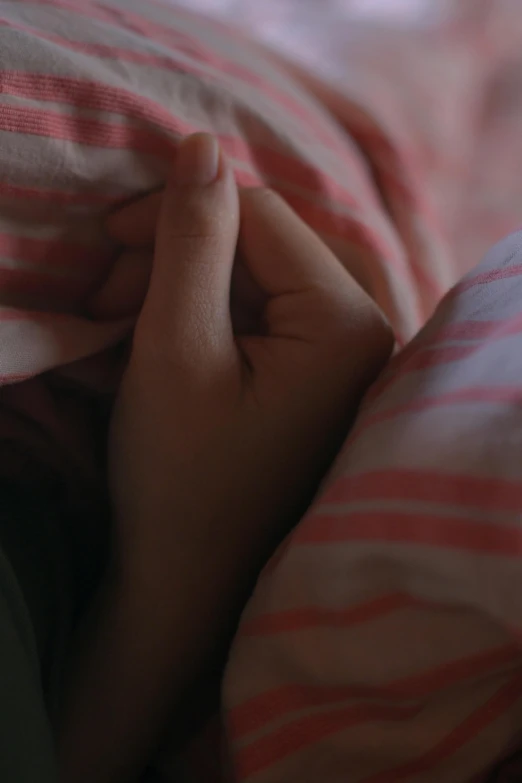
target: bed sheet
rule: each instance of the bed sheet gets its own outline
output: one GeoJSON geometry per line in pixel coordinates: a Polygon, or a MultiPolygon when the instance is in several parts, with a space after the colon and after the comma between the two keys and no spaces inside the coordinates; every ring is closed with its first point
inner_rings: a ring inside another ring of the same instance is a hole
{"type": "Polygon", "coordinates": [[[522,189],[518,172],[522,164],[522,146],[519,142],[522,128],[522,17],[518,0],[263,0],[172,0],[236,26],[338,88],[338,106],[329,106],[342,117],[346,110],[343,100],[361,92],[404,146],[410,146],[410,159],[414,157],[423,189],[448,242],[453,267],[461,274],[477,263],[490,246],[522,223],[522,189]],[[447,97],[441,98],[440,85],[448,84],[447,97]]]}

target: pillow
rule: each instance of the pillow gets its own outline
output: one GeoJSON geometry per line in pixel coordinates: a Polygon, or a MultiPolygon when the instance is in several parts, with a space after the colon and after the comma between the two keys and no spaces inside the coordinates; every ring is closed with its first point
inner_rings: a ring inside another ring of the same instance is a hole
{"type": "Polygon", "coordinates": [[[224,692],[232,759],[237,781],[323,783],[391,783],[401,781],[460,783],[479,780],[519,738],[522,724],[522,358],[522,235],[522,231],[504,240],[446,296],[425,328],[392,362],[367,395],[350,436],[314,504],[265,569],[243,617],[228,666],[224,692]]]}

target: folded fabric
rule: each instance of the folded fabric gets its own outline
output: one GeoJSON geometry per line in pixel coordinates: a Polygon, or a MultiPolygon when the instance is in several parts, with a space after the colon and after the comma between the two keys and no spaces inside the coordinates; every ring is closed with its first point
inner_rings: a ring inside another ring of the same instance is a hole
{"type": "Polygon", "coordinates": [[[498,244],[480,265],[448,294],[427,326],[391,364],[367,396],[351,435],[310,511],[266,567],[243,618],[228,667],[224,693],[237,780],[265,783],[276,781],[382,783],[405,780],[462,783],[478,780],[519,739],[522,722],[522,522],[522,363],[519,358],[522,323],[522,231],[498,244]]]}

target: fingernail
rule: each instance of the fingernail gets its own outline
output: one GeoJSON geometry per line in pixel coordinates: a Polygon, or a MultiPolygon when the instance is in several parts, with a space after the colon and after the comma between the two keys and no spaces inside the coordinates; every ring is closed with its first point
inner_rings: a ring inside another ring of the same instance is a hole
{"type": "Polygon", "coordinates": [[[220,149],[216,137],[203,133],[198,133],[184,139],[177,148],[175,167],[175,183],[182,185],[197,186],[205,186],[210,184],[217,178],[220,158],[220,149]]]}

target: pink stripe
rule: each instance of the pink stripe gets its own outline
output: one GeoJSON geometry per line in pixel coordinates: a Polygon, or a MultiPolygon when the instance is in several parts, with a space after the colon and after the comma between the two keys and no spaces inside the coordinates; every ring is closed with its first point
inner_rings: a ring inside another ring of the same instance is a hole
{"type": "MultiPolygon", "coordinates": [[[[106,9],[100,4],[94,4],[85,0],[78,4],[59,0],[32,0],[32,4],[42,4],[65,9],[76,14],[90,19],[103,21],[142,36],[148,40],[168,46],[171,51],[181,53],[198,63],[202,63],[215,70],[222,77],[227,74],[249,86],[258,88],[269,97],[280,104],[290,113],[307,124],[329,148],[341,148],[339,136],[328,130],[325,121],[317,122],[317,116],[293,98],[290,94],[281,92],[267,78],[259,76],[245,67],[227,59],[213,50],[206,42],[204,47],[199,39],[169,26],[157,24],[125,9],[106,9]]],[[[184,62],[179,64],[185,71],[193,66],[184,62]]],[[[173,7],[171,13],[176,14],[173,7]]],[[[208,73],[202,74],[208,78],[208,73]]]]}
{"type": "Polygon", "coordinates": [[[295,531],[292,538],[293,545],[311,545],[354,542],[368,542],[395,543],[461,550],[470,553],[483,553],[491,556],[498,555],[508,558],[520,558],[522,551],[522,528],[517,525],[497,524],[465,519],[460,517],[426,512],[398,512],[384,509],[376,511],[345,512],[341,515],[315,513],[306,518],[295,531]]]}
{"type": "Polygon", "coordinates": [[[108,45],[75,41],[51,33],[47,33],[43,31],[25,24],[18,23],[5,19],[0,19],[0,26],[26,33],[32,37],[55,44],[64,49],[82,53],[95,58],[126,62],[180,74],[193,74],[209,78],[209,74],[202,69],[183,61],[177,61],[172,55],[166,56],[158,55],[108,45]]]}
{"type": "Polygon", "coordinates": [[[499,339],[504,336],[497,333],[485,342],[471,346],[458,346],[428,347],[419,349],[407,360],[399,364],[391,378],[386,382],[378,383],[373,392],[373,398],[381,394],[411,373],[428,370],[464,360],[482,350],[491,339],[499,339]]]}
{"type": "MultiPolygon", "coordinates": [[[[321,742],[329,736],[343,732],[354,726],[370,722],[410,721],[418,715],[420,708],[411,707],[407,708],[372,706],[361,704],[341,709],[304,717],[282,727],[275,732],[256,741],[244,748],[237,749],[234,758],[239,779],[244,779],[256,775],[300,751],[321,742]]],[[[518,675],[503,685],[497,692],[430,751],[419,758],[393,770],[387,770],[367,778],[364,783],[389,783],[406,779],[435,767],[475,738],[519,700],[522,692],[522,679],[518,675]]]]}
{"type": "Polygon", "coordinates": [[[118,113],[133,120],[142,119],[159,125],[170,132],[181,134],[188,132],[174,116],[159,103],[143,96],[138,96],[125,89],[87,80],[64,76],[28,72],[10,71],[0,71],[0,78],[3,94],[43,101],[59,103],[79,108],[118,113]]]}
{"type": "MultiPolygon", "coordinates": [[[[461,177],[468,173],[460,158],[450,157],[445,149],[444,156],[437,154],[429,161],[428,154],[434,151],[425,147],[422,151],[422,172],[419,172],[419,166],[413,163],[410,149],[401,148],[398,138],[392,138],[377,126],[369,127],[367,118],[362,118],[354,114],[352,120],[354,136],[360,145],[369,149],[372,158],[377,166],[385,164],[390,169],[399,174],[398,186],[405,189],[404,198],[411,198],[413,191],[423,190],[420,177],[425,177],[426,167],[431,166],[440,174],[442,167],[446,168],[447,173],[454,177],[458,170],[461,177]],[[415,183],[410,182],[412,169],[417,171],[417,179],[415,183]],[[400,173],[408,170],[409,178],[400,177],[400,173]]],[[[414,205],[416,201],[412,200],[410,205],[414,205]]]]}
{"type": "Polygon", "coordinates": [[[67,278],[44,271],[40,272],[15,269],[4,269],[0,268],[0,288],[3,292],[14,293],[21,295],[28,294],[36,294],[41,298],[48,296],[62,296],[72,299],[86,295],[86,279],[67,278]]]}
{"type": "Polygon", "coordinates": [[[430,347],[419,351],[406,363],[402,365],[395,379],[401,378],[408,373],[431,368],[466,359],[488,346],[493,342],[512,336],[520,335],[522,331],[522,315],[508,319],[503,322],[488,322],[490,328],[489,332],[484,327],[481,341],[477,345],[467,346],[430,347]]]}
{"type": "Polygon", "coordinates": [[[377,705],[359,704],[303,717],[281,728],[276,732],[255,741],[246,747],[237,748],[233,755],[237,780],[243,780],[260,773],[275,764],[309,746],[317,743],[329,736],[345,731],[352,727],[366,723],[399,722],[412,720],[420,711],[421,707],[406,705],[377,705]]]}
{"type": "Polygon", "coordinates": [[[128,149],[150,155],[165,157],[171,156],[174,146],[173,141],[149,130],[95,119],[76,116],[72,117],[65,114],[26,107],[0,104],[0,131],[27,134],[56,139],[65,140],[80,144],[110,149],[128,149]]]}
{"type": "Polygon", "coordinates": [[[486,476],[457,475],[452,473],[436,472],[428,470],[390,470],[368,472],[354,476],[348,475],[338,478],[319,500],[320,504],[341,503],[395,501],[413,502],[417,501],[466,507],[489,511],[521,513],[522,505],[522,486],[520,482],[486,476]]]}
{"type": "Polygon", "coordinates": [[[522,264],[508,266],[501,268],[496,268],[484,273],[465,278],[462,282],[455,286],[449,294],[452,299],[458,295],[470,289],[479,285],[484,285],[489,283],[520,276],[522,275],[522,264]]]}
{"type": "MultiPolygon", "coordinates": [[[[15,199],[37,201],[47,205],[54,213],[57,206],[62,205],[87,207],[93,206],[105,209],[108,206],[113,206],[129,198],[129,194],[119,195],[110,195],[100,192],[82,191],[76,192],[62,191],[41,187],[26,187],[0,182],[0,198],[8,201],[15,199]]],[[[41,206],[38,213],[41,214],[41,206]]]]}
{"type": "Polygon", "coordinates": [[[6,233],[0,233],[0,256],[32,264],[45,265],[49,268],[71,268],[76,271],[81,271],[82,266],[88,266],[90,272],[106,263],[108,259],[108,253],[101,253],[99,247],[87,246],[58,239],[40,239],[23,237],[6,233]]]}
{"type": "Polygon", "coordinates": [[[354,443],[372,426],[404,416],[409,416],[422,412],[450,406],[485,404],[500,404],[521,406],[522,402],[522,389],[516,386],[508,387],[484,387],[476,386],[445,393],[435,396],[427,396],[416,399],[405,404],[396,406],[363,418],[360,423],[345,442],[345,448],[354,443]]]}
{"type": "MultiPolygon", "coordinates": [[[[219,55],[215,60],[206,50],[202,52],[200,43],[177,31],[160,25],[155,25],[136,15],[125,11],[102,10],[100,15],[99,7],[93,8],[89,4],[89,11],[88,15],[92,18],[100,18],[113,24],[116,17],[118,24],[140,34],[144,34],[148,36],[157,34],[163,42],[175,40],[175,48],[182,49],[201,60],[205,60],[218,69],[221,75],[229,67],[237,77],[237,66],[228,63],[219,55]]],[[[427,276],[423,267],[418,267],[416,273],[430,289],[438,295],[440,291],[438,284],[427,276]]],[[[84,13],[83,6],[79,8],[74,4],[52,0],[51,5],[71,9],[77,12],[84,13]]],[[[126,55],[121,51],[116,51],[107,46],[106,54],[112,58],[122,59],[126,55]]],[[[328,134],[327,144],[331,149],[333,137],[338,143],[338,137],[328,134]]],[[[104,54],[99,47],[94,51],[91,46],[91,53],[99,56],[104,54]]],[[[188,70],[186,64],[177,64],[176,69],[188,70]]],[[[307,109],[306,116],[308,124],[310,124],[311,114],[307,109]]],[[[63,41],[62,45],[68,46],[72,44],[68,41],[63,41]]],[[[135,59],[137,53],[132,52],[128,55],[135,59]]],[[[347,149],[343,147],[343,157],[346,157],[347,149]]],[[[285,101],[285,106],[288,110],[288,97],[285,101]]],[[[320,124],[319,128],[324,131],[324,124],[320,124]]],[[[302,111],[302,106],[298,103],[298,108],[302,111]]],[[[163,61],[160,67],[166,67],[163,61]]],[[[244,77],[243,69],[240,74],[244,77]]],[[[383,251],[388,255],[387,249],[383,251]]],[[[253,76],[247,72],[249,77],[253,76]]],[[[43,1],[48,4],[48,0],[43,1]]]]}
{"type": "Polygon", "coordinates": [[[244,637],[275,635],[281,633],[289,633],[312,628],[324,627],[329,628],[350,628],[403,609],[419,605],[418,601],[410,596],[398,593],[380,596],[366,603],[341,609],[335,609],[319,606],[309,606],[277,612],[264,613],[250,620],[243,621],[240,627],[240,635],[244,637]]]}
{"type": "MultiPolygon", "coordinates": [[[[140,98],[125,90],[91,82],[70,78],[8,71],[0,74],[3,93],[14,96],[61,103],[82,108],[118,113],[133,120],[140,119],[157,124],[163,129],[183,136],[200,129],[195,125],[176,118],[155,101],[140,98]]],[[[344,206],[353,207],[357,204],[352,194],[336,182],[313,167],[290,155],[283,154],[276,150],[255,144],[246,144],[239,138],[223,134],[219,136],[222,145],[226,152],[238,160],[271,172],[280,179],[287,179],[298,187],[315,193],[327,190],[328,196],[344,206]]]]}
{"type": "MultiPolygon", "coordinates": [[[[61,103],[69,106],[118,113],[133,120],[142,119],[147,122],[152,122],[170,133],[185,135],[200,130],[198,126],[173,115],[157,102],[134,94],[126,90],[79,79],[24,72],[5,71],[0,73],[0,81],[3,93],[14,96],[61,103]]],[[[218,137],[226,152],[236,159],[267,171],[279,179],[285,179],[300,188],[315,193],[327,192],[329,198],[345,207],[353,208],[357,203],[352,193],[328,176],[290,154],[284,154],[275,149],[251,142],[247,144],[238,137],[222,134],[218,137]]]]}
{"type": "MultiPolygon", "coordinates": [[[[413,154],[413,148],[402,143],[394,130],[382,127],[377,119],[364,110],[363,112],[353,113],[351,117],[350,131],[359,144],[366,149],[372,162],[379,172],[379,178],[383,178],[383,184],[390,183],[392,190],[400,192],[402,202],[411,208],[417,206],[419,197],[424,189],[422,185],[424,174],[424,166],[419,166],[418,157],[413,154]]],[[[436,162],[438,171],[441,161],[439,157],[436,162]]],[[[429,208],[427,202],[423,201],[422,206],[429,208]]],[[[424,161],[426,149],[423,154],[424,161]]]]}
{"type": "Polygon", "coordinates": [[[522,326],[522,315],[518,314],[515,316],[500,320],[487,320],[483,321],[469,320],[465,320],[449,324],[440,329],[432,338],[432,347],[436,343],[453,340],[458,341],[465,341],[482,340],[489,337],[495,337],[498,333],[503,334],[518,334],[522,326]]]}
{"type": "Polygon", "coordinates": [[[472,321],[463,321],[441,329],[426,342],[413,341],[391,362],[365,398],[366,405],[374,401],[397,382],[410,373],[441,366],[467,358],[494,341],[521,334],[522,330],[522,314],[504,320],[472,321]],[[480,340],[479,344],[470,346],[446,346],[441,343],[452,340],[480,340]]]}
{"type": "Polygon", "coordinates": [[[517,644],[509,644],[467,656],[457,660],[447,662],[426,671],[388,683],[373,685],[325,686],[300,684],[280,686],[261,693],[229,711],[229,723],[234,741],[240,740],[273,722],[305,710],[329,707],[351,699],[384,699],[388,700],[423,701],[432,694],[493,673],[498,673],[506,667],[520,662],[521,650],[517,644]]]}
{"type": "MultiPolygon", "coordinates": [[[[190,133],[198,128],[178,120],[173,121],[168,114],[152,102],[141,105],[131,96],[120,90],[116,91],[86,82],[38,76],[31,74],[21,77],[10,72],[6,74],[5,93],[70,103],[82,107],[116,111],[135,118],[154,119],[166,129],[178,133],[190,133]]],[[[8,130],[46,135],[50,134],[81,143],[96,143],[100,146],[122,146],[140,149],[149,153],[159,153],[158,136],[153,135],[137,144],[124,139],[122,135],[125,131],[128,138],[134,139],[134,133],[123,126],[112,126],[101,121],[88,120],[87,125],[77,118],[68,118],[61,114],[46,112],[51,117],[42,117],[41,110],[18,110],[34,112],[34,116],[15,115],[17,124],[12,128],[12,109],[8,116],[8,130]],[[108,142],[102,139],[99,129],[106,126],[104,136],[109,138],[108,142]],[[96,128],[91,127],[92,122],[98,123],[96,128]],[[65,121],[70,127],[63,127],[65,121]]],[[[297,159],[266,148],[244,144],[240,139],[228,136],[219,136],[222,146],[229,155],[254,167],[260,166],[277,178],[285,177],[300,188],[319,191],[326,200],[352,208],[354,204],[353,196],[332,180],[297,159]]],[[[396,268],[396,272],[406,275],[408,270],[372,230],[363,224],[359,215],[353,218],[339,215],[321,205],[312,203],[282,185],[277,189],[295,209],[318,231],[358,243],[365,247],[378,248],[396,268]]],[[[164,139],[165,150],[170,149],[164,139]]],[[[259,179],[254,177],[255,184],[259,184],[259,179]]]]}
{"type": "Polygon", "coordinates": [[[519,674],[500,687],[496,693],[470,715],[431,750],[416,759],[398,767],[371,776],[365,779],[363,783],[392,783],[418,777],[424,772],[435,768],[478,737],[492,724],[509,710],[522,697],[522,679],[519,674]]]}
{"type": "MultiPolygon", "coordinates": [[[[312,203],[305,198],[294,193],[283,185],[278,185],[273,188],[282,195],[287,203],[292,207],[309,226],[318,232],[333,237],[338,237],[344,240],[358,245],[371,251],[377,249],[381,250],[383,243],[381,239],[372,228],[366,225],[360,220],[360,216],[348,217],[336,214],[320,204],[312,203]]],[[[386,261],[403,280],[408,279],[410,271],[403,265],[401,257],[391,252],[386,261]]]]}
{"type": "Polygon", "coordinates": [[[396,222],[409,252],[409,259],[417,284],[430,293],[436,303],[447,290],[440,285],[437,275],[432,273],[426,264],[419,263],[419,259],[422,255],[422,244],[416,224],[421,216],[433,233],[440,236],[442,231],[434,211],[425,199],[426,191],[424,185],[424,173],[418,173],[411,155],[397,148],[397,142],[393,143],[380,130],[357,127],[357,118],[350,126],[349,130],[373,164],[374,176],[379,189],[388,195],[387,201],[390,205],[390,211],[396,222]],[[417,182],[412,181],[417,172],[417,182]]]}
{"type": "MultiPolygon", "coordinates": [[[[171,157],[174,143],[156,134],[127,126],[86,118],[72,117],[54,112],[40,110],[24,107],[13,107],[0,104],[0,131],[28,134],[65,140],[80,144],[95,146],[102,148],[129,149],[147,154],[165,157],[171,157]]],[[[314,204],[283,186],[277,189],[308,224],[317,231],[332,236],[338,236],[346,241],[352,240],[366,247],[371,247],[375,244],[374,239],[366,226],[352,218],[337,214],[318,204],[314,204]]],[[[228,138],[223,145],[226,151],[236,147],[236,141],[228,138]]],[[[288,168],[291,162],[287,159],[288,168]]]]}

